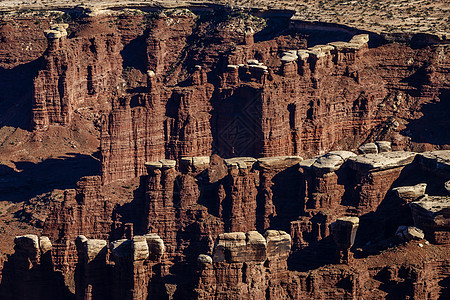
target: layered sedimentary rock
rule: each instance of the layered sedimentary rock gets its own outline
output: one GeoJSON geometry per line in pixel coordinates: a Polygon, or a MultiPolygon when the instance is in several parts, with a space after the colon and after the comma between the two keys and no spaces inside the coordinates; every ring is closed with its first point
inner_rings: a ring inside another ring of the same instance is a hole
{"type": "Polygon", "coordinates": [[[74,112],[83,106],[104,114],[101,124],[101,176],[83,177],[74,189],[67,190],[45,223],[44,233],[50,239],[25,236],[16,240],[16,253],[6,260],[0,294],[4,298],[33,298],[128,299],[167,298],[346,299],[394,297],[398,286],[405,297],[437,299],[448,294],[448,245],[449,237],[447,184],[450,177],[449,150],[417,152],[447,147],[446,125],[445,107],[449,89],[449,56],[445,44],[416,50],[402,44],[371,45],[367,34],[359,34],[340,41],[311,45],[310,32],[298,37],[262,32],[263,20],[244,14],[235,18],[202,13],[202,19],[184,9],[155,14],[133,11],[123,14],[85,10],[69,25],[53,24],[44,32],[49,43],[34,81],[32,121],[35,130],[53,125],[74,126],[74,112]],[[138,188],[126,196],[113,194],[118,180],[131,180],[138,188]],[[406,248],[405,253],[419,253],[420,266],[402,258],[392,245],[406,248]],[[434,125],[422,129],[431,118],[434,125]],[[53,292],[43,287],[56,286],[53,292]]]}
{"type": "Polygon", "coordinates": [[[147,299],[150,293],[157,295],[158,291],[152,288],[152,277],[156,274],[161,275],[161,265],[160,263],[165,251],[165,247],[163,241],[155,234],[148,234],[143,236],[135,236],[130,240],[125,239],[112,241],[108,247],[108,241],[102,240],[88,239],[83,236],[79,236],[76,241],[77,245],[78,259],[76,273],[78,275],[75,295],[81,299],[147,299]]]}
{"type": "MultiPolygon", "coordinates": [[[[375,180],[359,181],[361,172],[371,179],[377,178],[379,172],[414,167],[429,173],[434,167],[434,180],[445,182],[447,177],[442,177],[443,165],[426,165],[412,153],[395,151],[360,155],[349,152],[333,152],[307,161],[295,156],[256,159],[249,157],[222,159],[218,156],[185,157],[179,162],[165,159],[144,164],[149,175],[142,182],[145,193],[142,207],[134,223],[121,224],[120,205],[113,208],[106,200],[104,188],[100,189],[100,177],[87,177],[80,181],[76,190],[68,190],[63,200],[46,222],[45,231],[52,241],[52,262],[46,278],[66,281],[74,271],[73,293],[95,299],[133,296],[141,300],[151,294],[160,295],[170,292],[162,286],[167,275],[188,278],[177,285],[178,292],[189,297],[221,299],[238,292],[244,295],[254,294],[257,299],[269,293],[274,298],[324,297],[329,294],[338,299],[368,295],[364,284],[379,277],[378,273],[359,266],[361,257],[396,241],[403,242],[424,237],[437,244],[448,244],[448,232],[446,208],[435,203],[447,196],[425,196],[425,184],[405,185],[380,190],[375,180]],[[374,201],[360,209],[358,192],[361,188],[379,191],[371,196],[374,201]],[[246,234],[242,232],[224,233],[232,230],[233,226],[250,230],[246,234]],[[268,230],[262,235],[264,226],[289,230],[291,235],[279,230],[268,230]],[[331,286],[342,280],[347,281],[345,285],[336,289],[331,286]],[[153,234],[133,235],[133,231],[138,232],[155,232],[159,236],[153,234]],[[66,277],[52,275],[55,270],[61,270],[66,277]],[[288,271],[288,264],[295,270],[309,271],[305,273],[288,271]],[[319,267],[326,264],[346,263],[332,267],[319,267]],[[89,232],[89,238],[77,235],[89,232]],[[108,239],[113,241],[108,248],[108,239]]],[[[412,271],[423,275],[414,282],[421,283],[428,276],[444,276],[440,268],[445,268],[446,261],[438,265],[412,271]]],[[[394,171],[383,182],[412,182],[407,173],[394,171]]],[[[39,263],[39,253],[50,250],[50,241],[41,237],[40,248],[30,261],[39,263]]],[[[429,291],[437,295],[442,292],[441,288],[422,287],[410,295],[418,295],[429,291]]],[[[432,155],[436,161],[442,161],[448,152],[420,153],[424,157],[432,155]]],[[[19,282],[5,267],[5,292],[10,282],[19,282]]],[[[390,277],[394,282],[403,278],[390,277]]],[[[58,293],[69,292],[61,288],[58,293]]],[[[18,247],[23,244],[18,237],[18,247]]]]}
{"type": "Polygon", "coordinates": [[[287,294],[280,284],[288,277],[287,262],[291,246],[291,240],[290,235],[282,231],[269,230],[263,236],[257,232],[251,231],[246,233],[240,232],[226,233],[218,236],[212,258],[201,254],[198,259],[198,269],[195,288],[195,299],[226,299],[230,293],[235,295],[240,299],[246,299],[250,298],[261,299],[266,297],[285,298],[287,294]]]}
{"type": "Polygon", "coordinates": [[[359,224],[359,219],[356,217],[341,217],[343,218],[338,218],[335,222],[331,224],[331,233],[335,242],[337,246],[338,252],[338,262],[341,263],[348,263],[348,261],[352,259],[349,257],[350,249],[354,244],[359,224]]]}
{"type": "MultiPolygon", "coordinates": [[[[337,146],[354,147],[366,139],[386,138],[393,141],[393,147],[401,149],[407,146],[406,141],[398,135],[398,131],[403,130],[407,119],[415,118],[405,111],[419,109],[414,103],[445,97],[446,80],[436,79],[445,77],[446,64],[443,60],[433,80],[425,81],[423,92],[416,93],[416,85],[406,86],[401,82],[407,71],[392,59],[392,64],[386,65],[383,60],[391,61],[390,46],[385,46],[375,49],[367,49],[368,35],[356,35],[351,42],[333,43],[296,50],[285,51],[280,57],[275,54],[285,48],[281,39],[239,46],[228,55],[226,68],[212,71],[220,76],[220,84],[214,95],[211,87],[204,89],[206,76],[202,74],[203,66],[199,65],[188,82],[191,91],[175,89],[171,92],[167,91],[166,99],[160,99],[165,104],[165,113],[168,118],[164,123],[165,141],[165,157],[175,159],[185,155],[200,155],[216,152],[222,156],[269,156],[280,155],[317,154],[337,146]],[[393,117],[392,113],[396,114],[402,125],[393,117]],[[373,82],[386,83],[373,86],[373,82]],[[357,137],[349,140],[349,134],[357,137]],[[230,116],[229,111],[236,112],[230,116]],[[393,77],[389,74],[399,74],[393,77]]],[[[360,150],[364,153],[388,152],[391,148],[389,140],[382,143],[370,143],[360,150]]],[[[410,57],[414,54],[405,49],[395,49],[404,56],[410,57]]],[[[107,139],[119,140],[119,136],[114,132],[107,139]]],[[[149,156],[141,151],[133,155],[137,157],[149,156]]],[[[110,150],[106,148],[104,155],[109,156],[110,150]]],[[[193,46],[186,43],[187,52],[193,46]]],[[[159,123],[148,126],[163,126],[159,123]]],[[[177,42],[174,46],[183,46],[177,42]]],[[[109,159],[114,160],[112,153],[109,159]]],[[[164,158],[155,156],[150,158],[164,158]]],[[[130,120],[125,123],[135,122],[130,120]]]]}
{"type": "MultiPolygon", "coordinates": [[[[91,238],[101,238],[106,239],[111,231],[113,223],[112,217],[114,205],[102,194],[101,187],[101,179],[99,176],[83,177],[77,184],[77,188],[66,190],[63,198],[61,202],[57,204],[53,212],[47,219],[44,226],[44,234],[48,235],[54,243],[54,263],[57,268],[67,271],[74,269],[76,250],[74,241],[77,236],[81,234],[87,235],[91,238]]],[[[120,228],[119,224],[115,226],[120,228]]]]}
{"type": "Polygon", "coordinates": [[[163,241],[155,234],[147,234],[143,236],[136,236],[131,240],[124,239],[113,241],[108,245],[108,241],[99,239],[88,239],[82,235],[78,236],[75,241],[77,252],[74,296],[68,289],[60,272],[55,271],[53,263],[55,253],[52,253],[52,243],[48,237],[39,237],[35,235],[18,236],[15,240],[15,252],[8,260],[5,273],[1,285],[2,299],[67,299],[73,296],[77,299],[147,299],[149,293],[156,297],[160,291],[153,277],[161,277],[161,261],[164,256],[165,248],[163,241]]]}
{"type": "Polygon", "coordinates": [[[76,32],[75,37],[68,38],[68,24],[56,24],[44,33],[48,40],[48,47],[43,57],[43,66],[34,80],[33,104],[32,113],[32,128],[37,129],[44,129],[53,124],[67,125],[71,123],[73,113],[77,108],[88,106],[109,108],[108,100],[121,84],[122,58],[120,54],[122,47],[119,35],[113,32],[110,27],[104,25],[105,20],[101,17],[83,19],[83,26],[76,32]]]}
{"type": "Polygon", "coordinates": [[[15,252],[5,261],[0,289],[0,293],[3,299],[43,299],[47,298],[60,299],[71,296],[65,285],[62,275],[54,272],[53,268],[52,249],[52,244],[48,237],[43,236],[39,237],[31,234],[21,236],[17,236],[14,241],[14,248],[15,252]]]}
{"type": "Polygon", "coordinates": [[[349,158],[349,167],[356,171],[355,179],[357,183],[354,189],[354,197],[356,206],[363,211],[371,210],[380,204],[392,184],[400,175],[404,167],[409,164],[414,160],[415,154],[410,152],[394,151],[396,152],[388,152],[377,154],[365,154],[351,158],[349,158]]]}
{"type": "MultiPolygon", "coordinates": [[[[385,144],[368,143],[360,148],[361,153],[376,153],[390,150],[390,140],[394,149],[412,148],[411,144],[402,135],[414,135],[412,143],[435,144],[435,131],[429,136],[419,128],[422,105],[439,106],[448,93],[448,59],[444,45],[414,50],[402,45],[384,45],[370,49],[368,34],[355,35],[347,40],[309,46],[306,39],[281,37],[259,42],[254,41],[255,30],[261,30],[261,20],[253,17],[230,19],[217,17],[217,21],[198,19],[196,15],[184,8],[151,15],[85,11],[74,25],[54,24],[47,30],[48,48],[42,58],[43,66],[34,80],[32,119],[33,127],[43,129],[52,124],[71,124],[72,114],[79,107],[92,107],[107,113],[102,126],[103,177],[105,183],[144,174],[143,162],[165,158],[176,159],[186,156],[218,154],[224,157],[293,155],[312,156],[334,149],[355,148],[364,142],[385,139],[385,144]],[[67,30],[74,32],[67,36],[67,30]]],[[[446,125],[439,110],[432,108],[431,113],[439,124],[446,125]]]]}
{"type": "Polygon", "coordinates": [[[450,205],[448,196],[430,196],[426,195],[416,201],[415,201],[410,204],[415,225],[423,229],[427,238],[437,243],[447,244],[450,243],[450,205]]]}

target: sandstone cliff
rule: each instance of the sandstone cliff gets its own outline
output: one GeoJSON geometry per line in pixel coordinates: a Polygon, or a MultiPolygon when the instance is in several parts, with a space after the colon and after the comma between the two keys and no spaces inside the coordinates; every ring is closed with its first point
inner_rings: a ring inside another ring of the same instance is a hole
{"type": "MultiPolygon", "coordinates": [[[[293,25],[285,32],[289,19],[264,15],[265,19],[241,12],[206,11],[202,8],[167,10],[158,13],[138,11],[100,11],[79,7],[67,24],[50,20],[35,41],[36,47],[14,63],[1,47],[0,60],[6,67],[35,60],[31,65],[33,82],[28,82],[31,128],[39,136],[44,136],[54,128],[70,128],[79,132],[73,113],[85,110],[92,112],[90,129],[100,134],[101,169],[96,176],[81,177],[74,189],[65,189],[62,199],[54,199],[41,235],[17,236],[14,254],[2,259],[0,297],[7,299],[145,299],[153,297],[183,299],[276,299],[445,298],[449,293],[449,253],[450,234],[448,196],[450,173],[449,150],[449,146],[447,109],[450,86],[450,63],[448,45],[437,43],[421,48],[381,41],[381,36],[356,31],[332,39],[322,32],[297,31],[293,25]]],[[[0,33],[7,43],[9,26],[5,25],[0,33]]]]}

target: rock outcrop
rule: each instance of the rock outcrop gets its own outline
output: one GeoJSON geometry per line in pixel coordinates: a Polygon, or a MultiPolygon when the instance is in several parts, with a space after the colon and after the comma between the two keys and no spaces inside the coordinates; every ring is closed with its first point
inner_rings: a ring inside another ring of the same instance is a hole
{"type": "MultiPolygon", "coordinates": [[[[89,239],[82,235],[78,236],[75,241],[77,249],[77,258],[74,282],[74,295],[76,299],[147,299],[149,294],[158,295],[159,291],[154,277],[161,276],[161,262],[164,256],[165,249],[163,241],[156,234],[147,234],[143,236],[136,236],[131,240],[124,239],[111,242],[109,246],[107,240],[89,239]]],[[[2,299],[69,299],[71,295],[64,283],[62,275],[54,269],[52,249],[52,245],[48,237],[38,237],[34,234],[15,237],[15,253],[8,260],[7,271],[4,275],[2,283],[2,299]]]]}
{"type": "Polygon", "coordinates": [[[427,195],[422,198],[410,204],[415,226],[424,229],[425,237],[431,241],[438,243],[446,244],[450,243],[450,198],[447,196],[442,197],[436,196],[429,196],[427,195]]]}
{"type": "MultiPolygon", "coordinates": [[[[412,118],[409,111],[417,111],[420,103],[445,96],[446,83],[437,79],[446,77],[445,71],[437,67],[433,79],[424,82],[420,93],[416,93],[416,83],[405,84],[407,76],[412,76],[411,72],[404,71],[403,61],[416,55],[411,49],[388,45],[372,49],[367,46],[369,38],[367,34],[356,35],[348,42],[337,42],[306,48],[305,41],[290,42],[282,38],[258,43],[246,43],[242,41],[244,34],[240,37],[226,30],[219,33],[231,37],[223,40],[222,47],[231,47],[222,66],[212,63],[217,55],[205,50],[203,59],[198,61],[181,86],[173,87],[156,83],[171,80],[173,72],[178,75],[180,62],[188,58],[180,53],[190,53],[199,46],[189,44],[189,37],[203,34],[194,30],[191,14],[160,16],[155,20],[155,32],[150,32],[146,41],[147,67],[155,79],[147,84],[147,93],[141,92],[128,96],[110,113],[103,126],[102,150],[104,183],[144,174],[141,162],[166,158],[177,160],[184,156],[198,156],[216,153],[225,158],[239,156],[268,157],[286,155],[314,156],[335,149],[359,148],[360,152],[370,154],[387,153],[392,149],[409,149],[408,143],[399,133],[412,118]],[[209,79],[213,74],[219,78],[218,85],[212,86],[209,79]],[[170,50],[174,57],[165,57],[164,49],[170,50]],[[171,34],[174,24],[180,24],[171,34]],[[354,138],[347,138],[349,131],[354,138]],[[173,61],[177,53],[179,61],[173,61]],[[129,144],[134,146],[125,150],[129,144]]],[[[197,59],[199,54],[191,54],[197,59]]]]}
{"type": "Polygon", "coordinates": [[[396,194],[399,198],[409,201],[413,201],[425,195],[426,188],[427,184],[423,183],[412,186],[405,186],[399,187],[392,189],[396,194]]]}
{"type": "Polygon", "coordinates": [[[48,40],[48,47],[43,57],[43,66],[34,80],[33,103],[31,122],[34,129],[42,130],[53,124],[67,125],[71,124],[73,112],[80,107],[92,106],[98,109],[102,107],[108,108],[108,100],[122,83],[121,75],[122,71],[122,58],[120,54],[122,47],[119,36],[108,27],[102,24],[106,21],[100,18],[86,19],[84,28],[76,33],[76,37],[68,38],[67,31],[69,24],[58,24],[52,25],[50,30],[46,30],[45,34],[48,40]]]}
{"type": "Polygon", "coordinates": [[[337,255],[339,263],[348,263],[348,261],[352,259],[351,256],[350,249],[353,245],[355,241],[357,231],[359,224],[359,219],[356,217],[341,217],[331,224],[331,233],[335,242],[337,246],[338,251],[338,255],[337,255]]]}
{"type": "MultiPolygon", "coordinates": [[[[378,43],[377,36],[348,29],[340,40],[328,43],[328,34],[317,36],[308,31],[285,36],[285,11],[258,12],[268,20],[245,13],[213,10],[207,3],[193,6],[198,15],[186,9],[170,9],[155,13],[136,10],[102,10],[80,6],[67,23],[45,21],[38,37],[29,38],[37,44],[23,59],[13,62],[0,46],[0,64],[9,68],[20,62],[31,63],[22,69],[0,71],[6,86],[13,75],[34,69],[24,77],[33,79],[32,104],[28,103],[32,130],[29,134],[37,139],[50,127],[71,129],[73,136],[85,128],[78,124],[87,121],[94,140],[100,139],[101,175],[82,177],[74,189],[65,189],[62,199],[55,199],[41,236],[25,235],[15,238],[15,253],[2,260],[0,299],[151,299],[350,299],[395,298],[436,299],[448,296],[449,244],[450,239],[448,183],[450,176],[450,150],[434,150],[448,147],[446,104],[450,89],[450,62],[446,44],[414,49],[404,44],[378,43]],[[79,111],[90,110],[89,118],[79,111]],[[430,242],[417,244],[422,237],[430,242]]],[[[11,24],[0,24],[0,40],[22,48],[24,38],[12,41],[5,32],[15,30],[11,24]]],[[[14,92],[8,91],[7,99],[14,99],[14,92]]]]}
{"type": "Polygon", "coordinates": [[[88,239],[83,236],[77,238],[77,243],[78,259],[76,273],[79,276],[76,279],[76,295],[82,299],[88,298],[131,299],[147,299],[150,291],[156,295],[158,291],[152,289],[151,278],[157,274],[161,274],[161,260],[164,255],[165,249],[163,241],[155,234],[148,234],[143,236],[135,236],[130,240],[124,239],[111,242],[108,248],[108,241],[88,239]]]}
{"type": "Polygon", "coordinates": [[[416,240],[420,240],[424,238],[424,234],[423,231],[416,227],[412,226],[400,226],[397,230],[395,234],[400,240],[407,242],[407,241],[416,240]]]}
{"type": "Polygon", "coordinates": [[[14,252],[4,263],[0,288],[0,294],[3,299],[60,299],[70,297],[70,293],[65,286],[63,275],[54,272],[52,254],[52,244],[48,237],[43,236],[39,237],[31,234],[21,236],[17,236],[14,241],[14,252]]]}
{"type": "Polygon", "coordinates": [[[246,233],[239,232],[226,233],[218,236],[213,252],[213,258],[201,254],[198,258],[198,266],[194,294],[194,299],[224,299],[231,294],[238,295],[239,299],[251,298],[262,299],[269,293],[268,297],[283,298],[288,295],[281,285],[283,281],[288,277],[287,262],[291,246],[291,237],[283,231],[267,230],[264,236],[254,230],[246,233]]]}

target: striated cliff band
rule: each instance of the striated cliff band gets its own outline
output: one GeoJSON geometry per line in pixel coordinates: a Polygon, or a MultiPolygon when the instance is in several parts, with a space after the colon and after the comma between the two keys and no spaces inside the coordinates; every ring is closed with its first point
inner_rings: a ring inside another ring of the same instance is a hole
{"type": "Polygon", "coordinates": [[[448,36],[431,32],[414,31],[391,34],[364,26],[352,27],[332,23],[308,22],[298,10],[223,5],[216,3],[122,3],[93,6],[61,4],[42,10],[4,10],[0,26],[0,253],[0,299],[448,299],[450,292],[450,47],[448,36]]]}

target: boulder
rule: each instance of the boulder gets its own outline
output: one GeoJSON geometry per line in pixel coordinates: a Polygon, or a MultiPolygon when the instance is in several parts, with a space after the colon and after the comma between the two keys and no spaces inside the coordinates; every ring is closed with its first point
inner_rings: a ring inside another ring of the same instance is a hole
{"type": "Polygon", "coordinates": [[[87,259],[87,262],[90,262],[94,260],[102,260],[106,259],[107,249],[107,242],[106,240],[94,239],[89,239],[83,243],[84,253],[87,259]]]}
{"type": "Polygon", "coordinates": [[[359,217],[352,217],[346,216],[348,217],[343,217],[339,218],[334,222],[330,226],[331,232],[334,240],[339,250],[340,249],[348,249],[352,247],[354,243],[356,235],[357,230],[359,226],[359,217]]]}
{"type": "Polygon", "coordinates": [[[249,260],[254,261],[265,261],[266,257],[266,252],[267,244],[266,240],[263,235],[256,231],[250,231],[246,233],[246,239],[247,249],[249,257],[249,260]]]}
{"type": "Polygon", "coordinates": [[[420,164],[427,169],[443,174],[445,176],[450,176],[450,150],[438,150],[436,151],[425,152],[418,154],[417,158],[419,163],[420,164]]]}
{"type": "Polygon", "coordinates": [[[327,44],[333,46],[337,51],[348,52],[352,51],[353,52],[359,50],[361,47],[361,45],[354,43],[339,41],[335,42],[332,42],[327,44]]]}
{"type": "Polygon", "coordinates": [[[212,264],[213,260],[212,259],[209,255],[204,254],[200,254],[197,258],[197,262],[199,266],[204,266],[202,267],[212,264]]]}
{"type": "Polygon", "coordinates": [[[111,253],[113,257],[115,260],[120,259],[127,259],[131,258],[132,248],[131,241],[127,239],[120,239],[122,240],[117,240],[110,243],[110,247],[111,253]]]}
{"type": "Polygon", "coordinates": [[[251,168],[257,161],[257,159],[250,157],[234,157],[236,158],[225,159],[224,162],[228,168],[232,168],[235,169],[239,168],[240,169],[251,168]]]}
{"type": "Polygon", "coordinates": [[[348,42],[353,43],[360,45],[363,45],[368,43],[369,41],[369,35],[367,34],[361,34],[353,36],[351,40],[348,42]]]}
{"type": "Polygon", "coordinates": [[[421,228],[430,226],[437,227],[450,227],[450,196],[428,196],[426,195],[418,200],[410,203],[410,206],[412,210],[412,214],[415,225],[421,228]]]}
{"type": "Polygon", "coordinates": [[[375,154],[365,154],[352,157],[348,158],[349,166],[353,169],[362,173],[368,172],[372,172],[395,168],[404,166],[410,164],[414,159],[416,153],[412,152],[400,151],[396,151],[392,152],[387,152],[375,154]]]}
{"type": "MultiPolygon", "coordinates": [[[[217,239],[213,251],[213,261],[216,262],[239,263],[246,262],[264,262],[267,258],[267,252],[268,242],[265,237],[256,231],[250,231],[245,234],[242,232],[236,232],[220,234],[217,239]]],[[[277,233],[271,236],[272,249],[276,255],[278,251],[283,251],[283,243],[288,243],[290,248],[290,236],[285,233],[281,237],[278,231],[273,231],[277,233]],[[280,245],[275,245],[275,243],[279,243],[280,245]]],[[[287,251],[288,256],[289,251],[287,251]]]]}
{"type": "Polygon", "coordinates": [[[311,168],[313,164],[314,164],[318,157],[316,157],[312,158],[303,160],[300,162],[299,163],[299,167],[304,168],[311,168]]]}
{"type": "Polygon", "coordinates": [[[332,49],[333,51],[335,47],[329,44],[325,45],[318,45],[308,48],[309,51],[317,51],[321,52],[325,54],[329,54],[332,49]]]}
{"type": "Polygon", "coordinates": [[[391,144],[391,142],[387,141],[375,141],[376,146],[377,146],[379,154],[380,153],[384,152],[388,152],[392,151],[391,144]]]}
{"type": "Polygon", "coordinates": [[[219,235],[216,242],[216,245],[213,252],[213,258],[214,262],[245,262],[247,258],[246,243],[246,237],[245,233],[241,232],[234,232],[230,233],[224,233],[219,235]]]}
{"type": "Polygon", "coordinates": [[[450,180],[446,182],[445,182],[444,186],[448,194],[450,195],[450,180]]]}
{"type": "Polygon", "coordinates": [[[52,250],[52,244],[49,238],[45,236],[44,237],[40,237],[39,240],[40,250],[42,254],[44,254],[52,250]]]}
{"type": "Polygon", "coordinates": [[[313,59],[317,60],[326,56],[326,53],[323,52],[319,50],[309,50],[310,57],[315,58],[313,59]]]}
{"type": "Polygon", "coordinates": [[[282,63],[286,63],[295,62],[293,61],[297,60],[298,56],[296,55],[292,55],[288,54],[290,55],[283,55],[281,59],[281,60],[282,63]]]}
{"type": "Polygon", "coordinates": [[[155,162],[145,162],[145,166],[149,172],[154,170],[157,169],[161,169],[162,167],[162,163],[159,161],[155,162]]]}
{"type": "Polygon", "coordinates": [[[263,71],[268,70],[268,67],[264,65],[253,65],[249,66],[250,69],[259,71],[263,71]]]}
{"type": "Polygon", "coordinates": [[[399,226],[395,234],[398,238],[405,242],[413,240],[420,240],[424,238],[424,234],[422,230],[416,227],[412,226],[407,226],[401,225],[403,226],[399,226]]]}
{"type": "Polygon", "coordinates": [[[197,157],[184,157],[180,159],[180,168],[185,171],[194,170],[200,170],[208,167],[210,163],[210,157],[208,156],[199,156],[197,157]]]}
{"type": "Polygon", "coordinates": [[[161,258],[165,252],[166,249],[163,240],[158,235],[153,233],[151,233],[144,235],[144,236],[147,242],[150,256],[157,259],[161,258]]]}
{"type": "Polygon", "coordinates": [[[368,144],[361,145],[358,149],[358,150],[361,154],[365,154],[374,153],[374,154],[378,153],[378,148],[376,144],[374,143],[366,143],[368,144]]]}
{"type": "Polygon", "coordinates": [[[63,35],[62,32],[61,32],[57,30],[46,30],[45,29],[44,34],[48,40],[53,40],[59,39],[64,36],[63,35]]]}
{"type": "Polygon", "coordinates": [[[160,168],[166,169],[175,168],[176,164],[176,162],[175,160],[163,159],[162,160],[154,162],[146,162],[145,165],[148,171],[154,170],[157,169],[162,169],[160,168]]]}
{"type": "Polygon", "coordinates": [[[426,183],[422,183],[412,186],[406,186],[394,188],[391,190],[400,198],[409,201],[413,201],[425,195],[425,193],[427,185],[426,183]]]}
{"type": "Polygon", "coordinates": [[[163,169],[168,169],[177,167],[176,166],[176,160],[165,159],[161,159],[163,160],[160,160],[160,162],[162,166],[163,169]]]}
{"type": "Polygon", "coordinates": [[[260,158],[256,161],[258,161],[258,165],[260,168],[267,169],[285,169],[299,163],[303,159],[299,156],[279,156],[275,157],[268,157],[260,158]]]}
{"type": "Polygon", "coordinates": [[[344,162],[351,157],[356,156],[356,154],[352,152],[348,151],[332,151],[316,159],[312,166],[313,169],[322,173],[326,173],[333,172],[339,169],[344,162]]]}
{"type": "Polygon", "coordinates": [[[259,61],[255,59],[249,59],[248,61],[247,59],[247,64],[250,65],[255,65],[259,64],[259,61]]]}
{"type": "Polygon", "coordinates": [[[308,59],[309,58],[309,54],[308,50],[305,50],[301,49],[303,50],[298,50],[297,53],[298,58],[304,61],[308,59]]]}
{"type": "Polygon", "coordinates": [[[36,257],[40,252],[39,240],[38,236],[31,234],[25,234],[27,235],[20,236],[16,236],[14,240],[15,246],[16,251],[22,251],[26,253],[30,257],[36,257]]]}
{"type": "Polygon", "coordinates": [[[196,168],[207,167],[210,163],[210,157],[208,156],[199,156],[197,157],[193,157],[192,160],[192,165],[196,168]]]}
{"type": "Polygon", "coordinates": [[[274,230],[267,230],[264,235],[267,243],[267,257],[272,259],[277,258],[286,258],[289,256],[291,247],[292,240],[290,235],[284,231],[274,230]]]}

